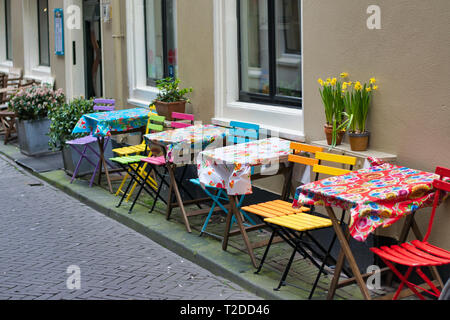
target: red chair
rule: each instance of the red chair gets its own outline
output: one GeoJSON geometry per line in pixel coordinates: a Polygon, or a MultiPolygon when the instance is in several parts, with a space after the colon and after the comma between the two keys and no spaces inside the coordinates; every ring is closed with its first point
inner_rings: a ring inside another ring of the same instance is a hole
{"type": "Polygon", "coordinates": [[[438,247],[434,246],[427,242],[431,231],[436,209],[444,193],[450,192],[450,183],[442,180],[450,177],[450,169],[441,167],[437,167],[436,174],[440,175],[440,180],[433,180],[433,186],[436,190],[432,211],[426,235],[422,241],[416,240],[406,243],[389,247],[384,246],[380,248],[371,248],[370,250],[379,256],[388,267],[397,275],[401,282],[392,300],[396,300],[405,285],[415,294],[424,301],[426,299],[415,289],[416,287],[438,298],[441,293],[420,268],[425,267],[435,267],[450,264],[450,251],[445,250],[438,247]],[[413,270],[429,285],[433,292],[407,281],[413,270]],[[403,276],[392,263],[408,266],[407,272],[403,276]]]}

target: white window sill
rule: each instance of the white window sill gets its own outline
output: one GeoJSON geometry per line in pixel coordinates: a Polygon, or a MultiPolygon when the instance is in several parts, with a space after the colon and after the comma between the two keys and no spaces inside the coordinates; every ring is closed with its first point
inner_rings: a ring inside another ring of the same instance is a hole
{"type": "Polygon", "coordinates": [[[13,66],[13,62],[11,61],[4,61],[0,63],[0,72],[7,73],[9,74],[10,70],[13,66]]]}
{"type": "Polygon", "coordinates": [[[144,86],[146,87],[137,87],[132,90],[131,89],[130,96],[128,102],[133,105],[147,107],[154,101],[159,91],[156,87],[144,86]]]}
{"type": "Polygon", "coordinates": [[[54,85],[55,79],[51,74],[51,68],[46,66],[38,66],[25,73],[24,78],[26,79],[30,79],[35,80],[41,83],[45,83],[47,84],[54,85]]]}
{"type": "MultiPolygon", "coordinates": [[[[300,131],[292,130],[284,128],[272,126],[265,125],[261,125],[261,129],[264,129],[270,131],[274,133],[278,133],[280,138],[281,138],[293,141],[304,142],[306,141],[305,137],[304,132],[300,131]]],[[[218,118],[211,118],[212,124],[219,126],[228,127],[229,127],[230,122],[233,121],[242,121],[238,119],[218,118]]]]}

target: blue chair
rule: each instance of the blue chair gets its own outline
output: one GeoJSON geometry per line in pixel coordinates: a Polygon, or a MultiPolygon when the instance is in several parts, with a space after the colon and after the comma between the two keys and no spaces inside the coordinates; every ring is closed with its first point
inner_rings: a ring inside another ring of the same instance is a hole
{"type": "MultiPolygon", "coordinates": [[[[260,126],[255,124],[233,121],[230,124],[229,133],[227,137],[228,143],[232,145],[250,142],[250,141],[259,140],[259,136],[260,126]]],[[[225,190],[223,189],[210,186],[205,186],[204,191],[212,200],[213,204],[203,225],[200,235],[201,236],[205,233],[212,236],[217,237],[217,235],[206,232],[206,229],[213,214],[218,205],[227,215],[229,210],[225,208],[225,204],[229,202],[228,196],[225,190]]],[[[256,224],[247,214],[246,212],[240,209],[245,198],[245,195],[241,196],[237,207],[243,215],[252,225],[256,224]]],[[[197,186],[201,186],[199,179],[191,179],[190,181],[197,186]]],[[[235,223],[235,218],[233,215],[231,226],[235,223]]],[[[254,174],[254,169],[253,167],[250,174],[254,174]]]]}

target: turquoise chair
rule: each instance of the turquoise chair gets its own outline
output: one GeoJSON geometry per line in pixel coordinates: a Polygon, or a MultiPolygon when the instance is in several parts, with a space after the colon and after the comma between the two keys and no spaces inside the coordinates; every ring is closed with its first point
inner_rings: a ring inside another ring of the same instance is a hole
{"type": "MultiPolygon", "coordinates": [[[[255,124],[233,121],[230,124],[229,133],[227,137],[228,141],[232,144],[238,144],[250,142],[250,141],[259,140],[259,136],[260,126],[255,124]]],[[[211,186],[205,186],[204,192],[213,200],[213,204],[203,225],[200,235],[201,236],[205,233],[212,236],[219,237],[216,235],[205,231],[216,208],[218,205],[227,215],[229,210],[225,208],[225,204],[229,202],[228,196],[225,190],[211,186]]],[[[255,225],[256,223],[248,216],[246,212],[240,209],[243,203],[245,196],[241,196],[237,207],[241,212],[245,218],[250,224],[255,225]]],[[[197,186],[201,186],[199,179],[191,179],[190,181],[197,186]]],[[[235,218],[233,215],[231,226],[235,223],[235,218]]],[[[254,174],[254,167],[250,173],[254,174]]]]}

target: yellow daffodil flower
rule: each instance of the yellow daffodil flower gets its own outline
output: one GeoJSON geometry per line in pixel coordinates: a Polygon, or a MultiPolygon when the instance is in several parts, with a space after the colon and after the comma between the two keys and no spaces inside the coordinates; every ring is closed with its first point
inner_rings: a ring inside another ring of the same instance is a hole
{"type": "Polygon", "coordinates": [[[370,84],[375,84],[376,83],[376,79],[375,78],[371,78],[370,80],[370,84]]]}
{"type": "Polygon", "coordinates": [[[354,86],[354,89],[357,90],[361,90],[362,88],[362,86],[360,82],[358,81],[357,81],[354,86]]]}
{"type": "Polygon", "coordinates": [[[322,87],[324,85],[324,81],[320,78],[319,77],[318,82],[322,87]]]}
{"type": "Polygon", "coordinates": [[[332,86],[336,85],[337,81],[336,77],[335,79],[334,77],[330,82],[332,86]]]}
{"type": "Polygon", "coordinates": [[[344,72],[339,75],[343,78],[348,78],[349,76],[349,74],[345,72],[344,72]]]}
{"type": "Polygon", "coordinates": [[[377,89],[378,91],[378,86],[376,85],[374,85],[372,89],[376,91],[377,89]]]}
{"type": "Polygon", "coordinates": [[[371,87],[367,87],[366,90],[367,92],[371,92],[372,91],[371,87]]]}

